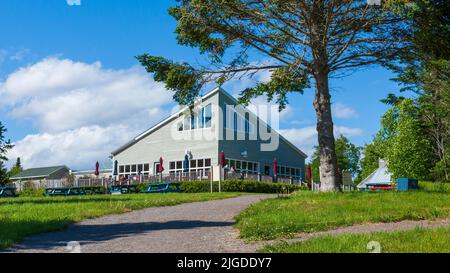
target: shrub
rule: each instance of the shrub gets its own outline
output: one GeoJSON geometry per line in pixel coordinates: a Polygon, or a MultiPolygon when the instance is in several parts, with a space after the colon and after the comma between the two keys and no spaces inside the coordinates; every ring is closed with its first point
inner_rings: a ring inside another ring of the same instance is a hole
{"type": "Polygon", "coordinates": [[[41,197],[44,195],[45,191],[45,189],[41,188],[37,189],[33,187],[24,187],[24,189],[22,191],[18,192],[19,195],[25,197],[41,197]]]}
{"type": "Polygon", "coordinates": [[[431,192],[437,192],[446,193],[450,193],[450,183],[438,182],[421,182],[423,181],[419,182],[419,190],[431,192]]]}
{"type": "MultiPolygon", "coordinates": [[[[293,192],[302,189],[302,187],[298,185],[294,185],[279,183],[261,182],[257,181],[241,180],[226,180],[221,183],[221,190],[224,192],[236,192],[259,193],[270,193],[293,192]]],[[[183,192],[190,193],[211,192],[211,182],[207,181],[185,181],[180,183],[182,188],[183,192]]],[[[218,182],[213,182],[213,191],[218,193],[219,184],[218,182]]]]}

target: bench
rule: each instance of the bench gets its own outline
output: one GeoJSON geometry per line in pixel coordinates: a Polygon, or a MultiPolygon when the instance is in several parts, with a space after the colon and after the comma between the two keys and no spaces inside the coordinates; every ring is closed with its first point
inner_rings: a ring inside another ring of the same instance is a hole
{"type": "Polygon", "coordinates": [[[104,194],[106,193],[105,188],[101,187],[85,187],[83,188],[87,195],[99,195],[104,194]]]}
{"type": "Polygon", "coordinates": [[[109,193],[113,195],[122,194],[128,194],[135,193],[139,193],[139,190],[137,185],[112,185],[109,190],[109,193]]]}
{"type": "Polygon", "coordinates": [[[45,191],[44,195],[47,196],[53,197],[54,196],[77,196],[86,195],[86,191],[82,188],[77,188],[71,187],[73,188],[47,188],[45,191]]]}
{"type": "Polygon", "coordinates": [[[179,183],[167,182],[163,183],[153,184],[148,184],[147,188],[148,189],[141,192],[145,193],[165,193],[178,192],[176,193],[182,192],[181,188],[179,183]]]}
{"type": "Polygon", "coordinates": [[[0,197],[17,197],[16,193],[16,189],[12,187],[0,187],[0,197]]]}

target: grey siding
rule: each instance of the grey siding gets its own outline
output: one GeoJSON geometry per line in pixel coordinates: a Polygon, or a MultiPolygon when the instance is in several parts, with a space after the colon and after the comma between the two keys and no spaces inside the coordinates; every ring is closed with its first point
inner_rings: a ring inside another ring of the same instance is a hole
{"type": "MultiPolygon", "coordinates": [[[[263,173],[265,164],[270,167],[270,174],[273,175],[272,170],[273,161],[276,157],[279,166],[283,166],[301,169],[301,177],[305,180],[305,161],[306,157],[280,136],[278,149],[274,151],[261,151],[261,145],[260,136],[257,134],[258,141],[250,140],[247,134],[246,140],[237,140],[237,135],[235,132],[235,140],[226,140],[226,129],[224,129],[222,133],[224,139],[219,141],[219,150],[223,150],[227,158],[235,159],[239,160],[259,162],[260,164],[260,172],[263,173]],[[247,156],[245,157],[241,155],[243,151],[247,151],[247,156]]],[[[236,102],[226,95],[220,92],[219,102],[223,110],[226,105],[234,105],[236,102]]],[[[258,133],[258,126],[261,120],[257,119],[258,125],[257,123],[255,129],[258,133]]],[[[221,126],[224,126],[223,121],[221,126]]]]}

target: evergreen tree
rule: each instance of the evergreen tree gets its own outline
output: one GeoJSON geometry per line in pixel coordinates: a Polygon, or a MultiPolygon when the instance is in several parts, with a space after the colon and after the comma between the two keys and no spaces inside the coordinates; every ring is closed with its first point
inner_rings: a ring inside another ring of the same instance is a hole
{"type": "Polygon", "coordinates": [[[7,131],[6,127],[0,122],[0,184],[5,184],[9,181],[6,167],[5,166],[5,162],[8,160],[6,156],[8,150],[12,148],[13,146],[8,139],[7,141],[4,135],[7,131]]]}

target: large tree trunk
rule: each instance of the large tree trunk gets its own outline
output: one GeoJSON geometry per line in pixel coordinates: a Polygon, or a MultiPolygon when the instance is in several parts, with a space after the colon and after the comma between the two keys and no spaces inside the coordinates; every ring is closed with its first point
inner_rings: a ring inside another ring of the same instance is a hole
{"type": "Polygon", "coordinates": [[[314,107],[316,111],[318,139],[320,151],[320,173],[321,191],[327,192],[334,191],[339,191],[341,188],[341,181],[338,168],[335,147],[335,139],[334,137],[330,98],[328,73],[324,72],[319,72],[315,74],[315,94],[314,107]]]}

